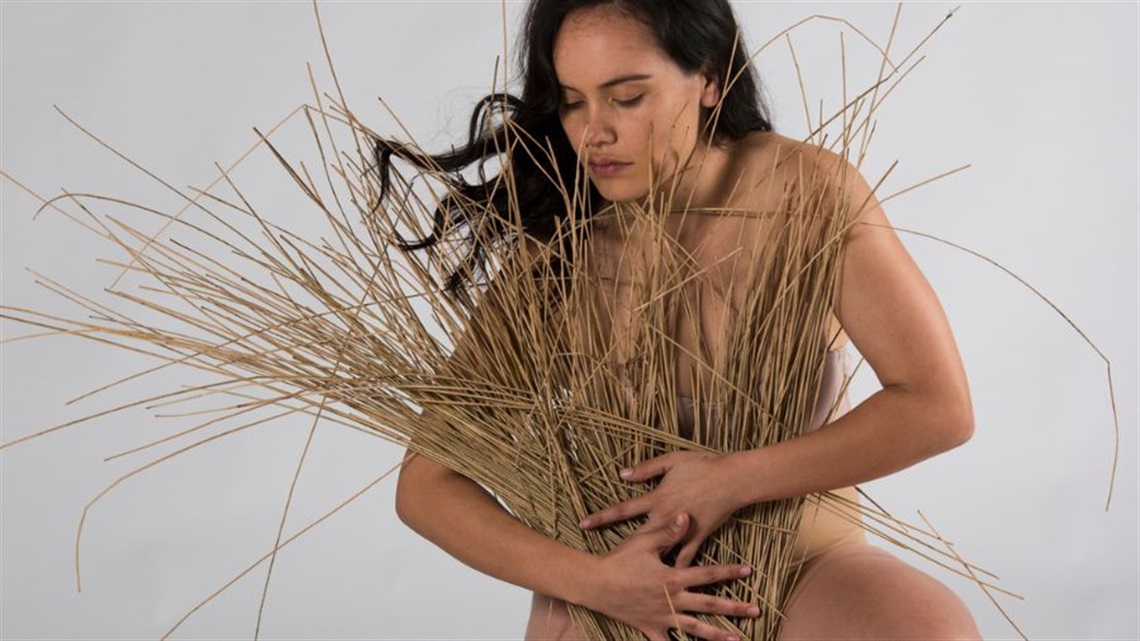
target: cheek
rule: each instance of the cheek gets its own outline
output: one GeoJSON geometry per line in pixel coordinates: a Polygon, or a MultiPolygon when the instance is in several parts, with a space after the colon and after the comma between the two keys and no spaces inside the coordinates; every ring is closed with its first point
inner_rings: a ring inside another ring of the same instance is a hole
{"type": "Polygon", "coordinates": [[[673,127],[673,121],[666,119],[655,119],[650,126],[645,127],[638,135],[639,144],[647,157],[651,154],[654,164],[660,168],[664,164],[668,164],[676,158],[684,144],[686,137],[682,130],[673,127]]]}
{"type": "Polygon", "coordinates": [[[660,151],[667,151],[673,156],[686,154],[694,148],[699,134],[699,110],[688,105],[676,105],[670,116],[661,120],[665,124],[657,128],[653,135],[656,148],[660,151]]]}
{"type": "Polygon", "coordinates": [[[560,121],[564,132],[571,147],[577,152],[582,142],[585,129],[585,124],[581,118],[572,113],[560,116],[560,121]]]}
{"type": "Polygon", "coordinates": [[[641,114],[625,123],[623,134],[629,145],[637,150],[639,160],[645,160],[651,153],[655,160],[660,158],[662,151],[668,143],[668,133],[662,131],[668,129],[667,120],[663,121],[657,114],[641,114]]]}

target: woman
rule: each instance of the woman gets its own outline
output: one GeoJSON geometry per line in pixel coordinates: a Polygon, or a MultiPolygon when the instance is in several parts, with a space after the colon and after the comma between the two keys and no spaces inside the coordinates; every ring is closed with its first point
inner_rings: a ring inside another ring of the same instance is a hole
{"type": "MultiPolygon", "coordinates": [[[[820,429],[770,447],[722,454],[679,452],[657,457],[619,473],[630,484],[658,481],[653,491],[588,516],[580,525],[588,529],[643,516],[646,524],[607,555],[591,555],[561,544],[517,522],[477,483],[425,457],[408,456],[398,479],[397,511],[405,523],[467,565],[535,592],[527,639],[580,639],[564,603],[575,603],[632,625],[651,639],[665,639],[672,627],[699,638],[727,641],[736,637],[693,616],[704,612],[743,617],[759,615],[757,604],[699,594],[694,588],[748,575],[752,568],[740,565],[692,566],[701,542],[738,509],[758,503],[828,491],[852,493],[851,486],[895,472],[966,441],[973,430],[970,397],[958,353],[937,299],[891,230],[866,183],[841,158],[771,132],[728,2],[536,1],[530,5],[524,36],[524,89],[520,100],[509,99],[515,122],[535,139],[550,139],[562,176],[580,166],[589,180],[594,210],[604,203],[643,203],[664,197],[692,208],[739,208],[762,211],[772,206],[788,176],[768,177],[768,189],[738,190],[740,184],[759,184],[775,166],[809,167],[839,181],[852,203],[864,203],[844,238],[844,258],[833,312],[837,335],[849,337],[882,382],[883,389],[820,429]],[[673,566],[661,558],[675,552],[673,566]]],[[[978,633],[964,605],[942,584],[865,542],[858,524],[817,515],[804,519],[797,540],[804,558],[801,574],[785,607],[780,639],[978,638],[978,633]]],[[[549,235],[559,194],[537,188],[522,191],[520,208],[535,236],[549,235]]],[[[487,130],[475,131],[467,148],[433,159],[446,169],[459,168],[491,155],[487,130]]],[[[688,238],[717,237],[729,223],[718,217],[683,221],[688,238]]],[[[617,251],[618,227],[601,223],[590,233],[593,252],[617,251]]],[[[400,146],[380,142],[381,165],[393,154],[415,157],[400,146]]],[[[517,154],[516,174],[535,173],[524,154],[517,154]]],[[[762,227],[735,226],[745,245],[762,227]]],[[[821,391],[820,407],[837,400],[840,390],[821,391]]],[[[487,110],[504,99],[493,95],[481,107],[487,110]]]]}

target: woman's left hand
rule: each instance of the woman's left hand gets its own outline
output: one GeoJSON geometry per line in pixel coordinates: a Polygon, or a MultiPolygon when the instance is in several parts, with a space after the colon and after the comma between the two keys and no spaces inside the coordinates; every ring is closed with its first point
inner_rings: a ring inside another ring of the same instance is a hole
{"type": "Polygon", "coordinates": [[[645,515],[649,519],[644,527],[651,527],[668,521],[680,513],[687,513],[690,517],[689,530],[680,543],[681,547],[676,557],[676,567],[686,567],[691,564],[702,542],[740,507],[734,497],[735,488],[727,464],[731,455],[680,451],[669,453],[643,462],[618,474],[624,481],[642,482],[658,477],[662,477],[656,488],[642,496],[619,503],[589,515],[579,524],[584,530],[645,515]]]}

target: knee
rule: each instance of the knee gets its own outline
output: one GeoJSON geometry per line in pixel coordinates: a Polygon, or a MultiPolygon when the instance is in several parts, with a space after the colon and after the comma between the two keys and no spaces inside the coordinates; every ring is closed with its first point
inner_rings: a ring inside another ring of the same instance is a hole
{"type": "Polygon", "coordinates": [[[899,639],[920,639],[932,641],[980,641],[981,636],[971,615],[963,603],[952,594],[949,598],[940,599],[886,618],[883,622],[885,629],[881,629],[882,638],[899,639]]]}
{"type": "Polygon", "coordinates": [[[942,641],[973,641],[981,638],[972,616],[963,601],[945,585],[931,577],[912,568],[902,567],[891,580],[881,574],[877,592],[865,596],[861,617],[861,637],[871,639],[942,641]]]}
{"type": "Polygon", "coordinates": [[[795,593],[790,601],[781,639],[796,639],[951,640],[977,640],[981,638],[967,607],[949,588],[932,577],[879,550],[864,546],[847,548],[846,552],[835,551],[829,564],[819,564],[795,593]]]}
{"type": "Polygon", "coordinates": [[[902,639],[924,639],[932,641],[981,641],[981,637],[972,619],[963,620],[946,618],[927,622],[919,629],[913,629],[909,632],[896,638],[902,639]]]}

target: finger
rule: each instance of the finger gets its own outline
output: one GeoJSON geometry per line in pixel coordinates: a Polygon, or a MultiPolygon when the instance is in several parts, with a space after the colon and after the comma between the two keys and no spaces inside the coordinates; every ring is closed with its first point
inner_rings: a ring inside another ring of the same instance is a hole
{"type": "Polygon", "coordinates": [[[587,529],[622,521],[646,514],[649,510],[649,500],[647,495],[619,503],[589,515],[580,522],[579,526],[583,529],[587,529]]]}
{"type": "Polygon", "coordinates": [[[738,634],[721,629],[690,616],[680,616],[675,621],[676,627],[692,637],[714,641],[739,641],[740,637],[738,634]]]}
{"type": "Polygon", "coordinates": [[[619,473],[620,478],[626,481],[633,482],[638,482],[647,480],[662,475],[671,467],[672,459],[671,454],[666,454],[645,461],[630,468],[623,469],[619,473]]]}
{"type": "Polygon", "coordinates": [[[676,598],[677,608],[682,611],[692,613],[700,613],[733,617],[741,617],[754,618],[760,616],[760,607],[755,604],[712,595],[690,592],[684,592],[676,598]]]}
{"type": "Polygon", "coordinates": [[[745,565],[718,565],[716,566],[694,566],[682,570],[682,584],[687,587],[692,587],[706,585],[744,578],[751,575],[752,569],[745,565]]]}
{"type": "Polygon", "coordinates": [[[682,512],[656,529],[645,532],[644,536],[647,544],[652,545],[657,552],[663,553],[671,549],[681,541],[689,527],[689,515],[682,512]]]}
{"type": "Polygon", "coordinates": [[[648,534],[666,527],[672,520],[675,516],[666,517],[649,515],[647,514],[645,522],[638,526],[633,534],[648,534]]]}
{"type": "Polygon", "coordinates": [[[698,534],[692,537],[692,539],[684,545],[678,553],[675,562],[675,568],[686,568],[691,565],[696,555],[702,541],[704,537],[698,534]]]}

